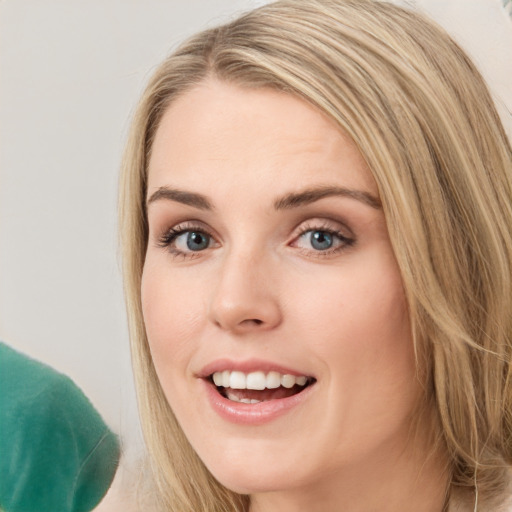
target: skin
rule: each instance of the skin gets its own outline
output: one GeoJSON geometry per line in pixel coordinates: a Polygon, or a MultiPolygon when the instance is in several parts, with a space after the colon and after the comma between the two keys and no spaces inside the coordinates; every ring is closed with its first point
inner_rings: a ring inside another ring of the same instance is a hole
{"type": "Polygon", "coordinates": [[[211,79],[189,91],[170,105],[157,131],[149,165],[148,192],[149,239],[142,283],[143,312],[154,365],[167,398],[192,446],[215,477],[228,488],[251,495],[251,511],[402,511],[441,512],[446,484],[441,457],[432,451],[425,421],[413,433],[410,422],[424,393],[416,373],[410,326],[401,278],[389,239],[376,185],[357,147],[332,121],[301,99],[268,89],[248,90],[211,79]],[[307,399],[283,415],[259,426],[234,424],[220,417],[211,407],[198,374],[211,361],[227,357],[238,362],[256,358],[289,367],[317,379],[307,399]],[[336,187],[358,192],[327,197],[285,208],[276,208],[276,201],[290,195],[324,187],[336,187]],[[208,232],[209,247],[201,251],[188,249],[185,232],[166,247],[163,241],[170,229],[208,232]],[[314,231],[333,231],[333,246],[327,251],[312,245],[310,235],[314,231]],[[203,195],[208,203],[182,204],[192,196],[161,193],[162,187],[203,195]]]}

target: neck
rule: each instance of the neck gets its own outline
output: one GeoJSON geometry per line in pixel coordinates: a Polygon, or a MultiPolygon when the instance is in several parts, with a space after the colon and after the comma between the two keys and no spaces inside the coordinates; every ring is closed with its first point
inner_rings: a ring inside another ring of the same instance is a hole
{"type": "Polygon", "coordinates": [[[411,449],[400,450],[398,454],[391,447],[372,458],[327,474],[320,475],[314,482],[309,485],[283,491],[275,491],[251,496],[250,512],[297,512],[306,510],[310,512],[394,512],[443,512],[450,478],[442,446],[437,447],[431,436],[427,436],[421,446],[418,446],[418,437],[414,435],[414,442],[409,443],[411,449]]]}

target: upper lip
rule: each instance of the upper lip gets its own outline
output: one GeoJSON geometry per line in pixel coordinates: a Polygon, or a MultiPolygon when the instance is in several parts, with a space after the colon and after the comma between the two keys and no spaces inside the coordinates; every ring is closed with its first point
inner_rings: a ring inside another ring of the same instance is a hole
{"type": "Polygon", "coordinates": [[[313,377],[313,375],[288,367],[272,362],[263,360],[255,359],[240,361],[236,361],[226,358],[224,359],[218,359],[206,365],[198,372],[197,376],[200,378],[207,378],[216,372],[221,372],[226,370],[233,371],[240,371],[244,373],[249,373],[257,371],[262,371],[266,373],[272,371],[282,374],[287,374],[297,376],[313,377]]]}

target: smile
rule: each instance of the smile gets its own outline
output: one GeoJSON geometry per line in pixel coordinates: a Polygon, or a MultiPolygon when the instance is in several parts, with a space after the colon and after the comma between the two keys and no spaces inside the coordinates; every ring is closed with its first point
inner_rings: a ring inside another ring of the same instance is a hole
{"type": "Polygon", "coordinates": [[[247,404],[257,404],[268,401],[288,398],[302,392],[307,387],[314,382],[315,379],[302,375],[283,374],[276,371],[271,371],[266,373],[263,371],[255,371],[248,373],[236,371],[225,370],[216,372],[210,375],[210,379],[216,387],[219,394],[223,397],[233,402],[237,402],[247,404]]]}

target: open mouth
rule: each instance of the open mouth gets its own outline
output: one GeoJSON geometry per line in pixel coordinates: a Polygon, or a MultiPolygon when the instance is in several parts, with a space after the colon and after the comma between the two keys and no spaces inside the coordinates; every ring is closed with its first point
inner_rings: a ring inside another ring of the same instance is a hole
{"type": "Polygon", "coordinates": [[[272,400],[287,398],[302,392],[317,381],[312,377],[284,374],[274,371],[267,372],[259,371],[248,373],[226,370],[221,372],[216,372],[210,375],[209,379],[216,388],[219,394],[230,401],[251,404],[255,404],[272,400]]]}

